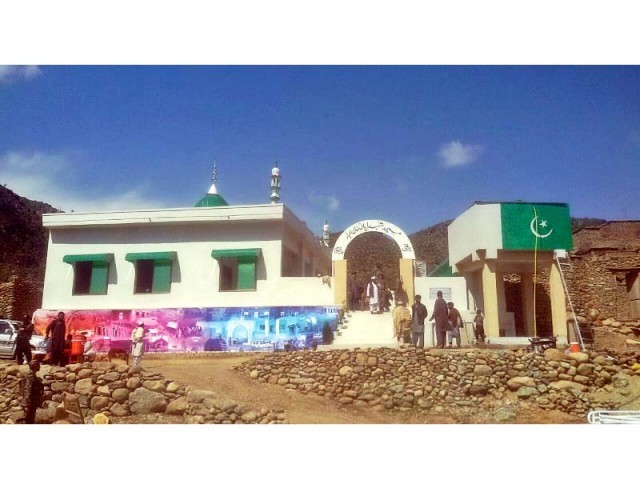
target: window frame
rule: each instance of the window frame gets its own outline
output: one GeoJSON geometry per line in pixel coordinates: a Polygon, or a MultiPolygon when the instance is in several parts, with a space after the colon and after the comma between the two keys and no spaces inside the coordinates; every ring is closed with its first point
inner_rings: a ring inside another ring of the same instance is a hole
{"type": "Polygon", "coordinates": [[[63,258],[63,262],[70,264],[73,269],[73,280],[71,288],[71,292],[72,296],[80,296],[107,295],[108,293],[110,270],[114,257],[112,253],[104,254],[88,254],[66,255],[63,258]],[[82,283],[88,283],[88,287],[87,291],[79,291],[79,263],[84,271],[88,270],[88,264],[91,264],[89,278],[82,283]]]}
{"type": "Polygon", "coordinates": [[[218,261],[219,270],[218,292],[240,292],[257,291],[257,269],[258,259],[261,253],[261,248],[246,248],[242,249],[226,249],[212,250],[211,256],[218,261]],[[233,268],[232,275],[231,288],[227,289],[223,289],[223,280],[226,285],[226,274],[223,276],[223,271],[228,268],[233,268]],[[234,262],[226,261],[226,259],[234,259],[234,262]]]}
{"type": "Polygon", "coordinates": [[[171,293],[171,289],[173,272],[173,265],[177,255],[175,251],[170,251],[166,252],[147,252],[127,253],[124,259],[134,264],[135,273],[134,277],[133,294],[136,295],[162,294],[171,293]],[[138,285],[140,281],[140,271],[141,265],[149,265],[152,261],[153,269],[151,277],[151,287],[150,291],[138,291],[138,285]]]}

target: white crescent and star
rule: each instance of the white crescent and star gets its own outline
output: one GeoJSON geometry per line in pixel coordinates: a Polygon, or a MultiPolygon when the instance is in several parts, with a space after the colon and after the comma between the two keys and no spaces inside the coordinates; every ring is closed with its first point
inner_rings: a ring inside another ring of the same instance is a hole
{"type": "MultiPolygon", "coordinates": [[[[546,234],[542,235],[536,232],[535,228],[535,224],[536,220],[539,217],[535,216],[534,216],[530,224],[530,229],[532,233],[536,236],[540,238],[545,238],[549,237],[552,233],[554,229],[550,229],[546,234]]],[[[548,221],[544,220],[540,222],[540,226],[544,228],[548,227],[547,226],[547,222],[548,221]]]]}

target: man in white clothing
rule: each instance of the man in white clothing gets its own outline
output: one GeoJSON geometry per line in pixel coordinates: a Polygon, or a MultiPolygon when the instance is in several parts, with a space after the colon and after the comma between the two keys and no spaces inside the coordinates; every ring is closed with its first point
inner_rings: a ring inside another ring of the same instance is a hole
{"type": "Polygon", "coordinates": [[[141,361],[142,356],[144,349],[144,323],[140,320],[137,327],[132,331],[131,338],[132,346],[133,366],[139,366],[141,361]]]}
{"type": "Polygon", "coordinates": [[[372,276],[370,281],[367,286],[366,294],[369,299],[370,311],[371,314],[375,314],[379,313],[379,299],[380,289],[376,281],[376,277],[372,276]]]}

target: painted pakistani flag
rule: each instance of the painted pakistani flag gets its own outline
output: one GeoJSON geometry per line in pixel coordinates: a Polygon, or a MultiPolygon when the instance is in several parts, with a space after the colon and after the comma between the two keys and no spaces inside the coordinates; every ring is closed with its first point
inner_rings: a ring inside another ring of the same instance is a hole
{"type": "Polygon", "coordinates": [[[572,242],[571,223],[568,204],[556,204],[504,203],[501,206],[502,242],[502,248],[516,250],[553,250],[558,249],[571,250],[573,246],[572,242]]]}

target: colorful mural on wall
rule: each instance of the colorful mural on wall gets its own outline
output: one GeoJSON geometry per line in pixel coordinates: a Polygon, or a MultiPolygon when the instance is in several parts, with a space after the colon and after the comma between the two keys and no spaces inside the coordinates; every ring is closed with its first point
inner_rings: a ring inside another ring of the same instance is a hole
{"type": "MultiPolygon", "coordinates": [[[[274,351],[292,348],[301,349],[323,344],[322,329],[327,322],[333,331],[337,328],[339,306],[320,307],[292,307],[204,308],[141,310],[62,310],[65,314],[68,334],[83,334],[89,338],[98,352],[107,352],[112,349],[130,350],[132,331],[141,320],[145,325],[145,352],[257,351],[274,351]]],[[[38,310],[33,315],[34,331],[44,336],[47,325],[56,318],[59,310],[38,310]]]]}

